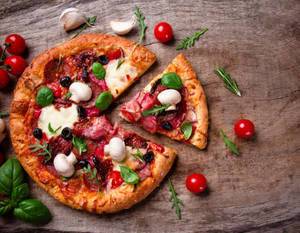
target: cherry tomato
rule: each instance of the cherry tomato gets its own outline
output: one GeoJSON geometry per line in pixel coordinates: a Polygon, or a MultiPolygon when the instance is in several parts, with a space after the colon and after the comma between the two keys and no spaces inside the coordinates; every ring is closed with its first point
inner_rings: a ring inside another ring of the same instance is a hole
{"type": "Polygon", "coordinates": [[[5,159],[4,155],[2,155],[4,154],[0,152],[0,166],[4,163],[5,159]]]}
{"type": "Polygon", "coordinates": [[[10,44],[7,48],[7,51],[11,54],[18,55],[23,53],[26,47],[25,40],[20,35],[16,34],[10,34],[12,35],[8,35],[5,40],[5,43],[9,43],[10,44]]]}
{"type": "Polygon", "coordinates": [[[121,176],[120,172],[115,170],[116,171],[112,171],[109,177],[110,178],[112,179],[112,189],[119,187],[124,181],[123,180],[121,176]]]}
{"type": "Polygon", "coordinates": [[[9,78],[8,74],[6,70],[0,69],[0,89],[4,88],[5,87],[6,87],[9,82],[9,78]]]}
{"type": "Polygon", "coordinates": [[[55,83],[48,83],[46,86],[51,89],[55,97],[60,97],[61,95],[61,89],[59,85],[55,83]]]}
{"type": "Polygon", "coordinates": [[[253,123],[249,120],[245,119],[240,119],[242,120],[237,121],[234,127],[235,134],[240,137],[243,138],[248,138],[252,136],[254,132],[254,127],[253,123]]]}
{"type": "Polygon", "coordinates": [[[6,58],[4,62],[5,65],[10,65],[11,69],[12,70],[8,70],[11,74],[16,75],[21,75],[24,70],[26,66],[26,61],[20,56],[11,56],[7,58],[6,58]]]}
{"type": "Polygon", "coordinates": [[[196,194],[202,192],[206,189],[207,183],[206,178],[201,174],[192,174],[188,176],[186,180],[186,188],[191,192],[196,194]]]}
{"type": "Polygon", "coordinates": [[[3,52],[3,50],[1,46],[0,47],[0,58],[3,52]]]}
{"type": "Polygon", "coordinates": [[[173,33],[172,27],[167,23],[165,22],[161,22],[156,25],[154,30],[154,34],[157,40],[159,40],[161,42],[166,42],[172,39],[173,33]]]}

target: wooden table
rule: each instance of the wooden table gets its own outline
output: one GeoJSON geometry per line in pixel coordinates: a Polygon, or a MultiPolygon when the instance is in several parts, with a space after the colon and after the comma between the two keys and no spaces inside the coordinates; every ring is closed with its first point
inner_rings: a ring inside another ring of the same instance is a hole
{"type": "MultiPolygon", "coordinates": [[[[31,196],[42,200],[49,208],[54,218],[49,224],[42,226],[34,226],[17,220],[11,216],[0,219],[0,232],[7,232],[125,232],[300,232],[300,52],[300,4],[299,0],[204,1],[116,1],[51,1],[26,0],[20,1],[2,0],[0,6],[0,38],[2,42],[9,33],[19,33],[25,38],[28,46],[27,63],[43,51],[70,38],[73,33],[66,34],[58,22],[59,15],[66,7],[76,7],[86,12],[87,16],[98,15],[96,26],[84,32],[113,33],[109,25],[110,20],[130,18],[134,11],[134,5],[137,4],[145,15],[148,28],[143,44],[159,56],[156,64],[135,84],[118,99],[108,112],[112,122],[119,122],[123,127],[133,130],[147,138],[174,148],[179,152],[178,159],[170,174],[175,187],[184,203],[182,210],[182,220],[178,220],[168,200],[170,195],[167,179],[148,198],[132,208],[117,214],[101,216],[74,210],[57,202],[30,180],[31,196]],[[193,48],[183,51],[197,73],[207,95],[210,119],[209,142],[207,149],[202,151],[159,135],[151,135],[140,128],[125,122],[117,116],[122,104],[130,98],[156,75],[161,72],[178,53],[175,49],[181,39],[205,27],[209,28],[208,32],[200,38],[193,48]],[[188,174],[196,172],[204,174],[208,181],[208,191],[200,195],[193,195],[185,189],[185,180],[188,174]],[[242,97],[237,97],[224,88],[224,84],[213,71],[219,64],[236,79],[242,92],[242,97]],[[233,130],[234,123],[241,118],[247,118],[254,122],[257,134],[249,140],[237,138],[233,130]],[[153,35],[154,26],[160,21],[166,21],[172,25],[174,32],[174,41],[164,44],[158,42],[153,35]],[[234,155],[225,146],[217,130],[220,126],[227,135],[239,148],[241,156],[234,155]]],[[[14,87],[18,79],[14,78],[9,87],[0,91],[1,110],[7,110],[10,104],[14,87]]],[[[7,138],[2,145],[2,151],[8,156],[15,156],[10,142],[7,138]]],[[[137,27],[126,38],[137,41],[139,32],[137,27]]]]}

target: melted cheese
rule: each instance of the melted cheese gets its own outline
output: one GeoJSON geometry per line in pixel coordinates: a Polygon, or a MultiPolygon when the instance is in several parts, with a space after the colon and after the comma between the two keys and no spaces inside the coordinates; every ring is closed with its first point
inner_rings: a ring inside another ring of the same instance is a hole
{"type": "Polygon", "coordinates": [[[118,69],[116,69],[118,64],[118,59],[114,59],[116,60],[113,60],[107,65],[105,79],[106,83],[110,90],[112,95],[115,97],[119,96],[122,91],[128,87],[128,83],[135,79],[137,75],[137,72],[135,67],[130,65],[128,61],[125,60],[120,66],[118,69]],[[129,78],[125,76],[129,75],[129,78]]]}
{"type": "Polygon", "coordinates": [[[61,108],[58,110],[52,105],[43,108],[40,116],[38,122],[38,127],[42,129],[43,132],[45,132],[48,138],[59,135],[63,129],[63,128],[68,127],[72,129],[75,122],[79,120],[79,118],[77,110],[77,106],[73,103],[72,106],[67,108],[61,108]],[[57,130],[56,129],[61,126],[61,128],[54,134],[50,133],[48,129],[48,124],[50,123],[53,130],[57,130]]]}

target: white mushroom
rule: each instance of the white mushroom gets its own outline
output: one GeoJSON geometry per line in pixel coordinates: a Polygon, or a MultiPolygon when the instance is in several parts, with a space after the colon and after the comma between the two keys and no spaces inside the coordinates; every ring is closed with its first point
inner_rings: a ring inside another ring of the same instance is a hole
{"type": "Polygon", "coordinates": [[[166,111],[175,110],[176,108],[176,104],[178,104],[181,100],[181,95],[177,90],[173,89],[169,89],[162,91],[157,97],[160,103],[166,105],[170,104],[171,105],[170,107],[166,109],[166,111]]]}
{"type": "Polygon", "coordinates": [[[71,152],[68,157],[64,154],[57,154],[54,160],[54,166],[58,173],[63,176],[66,177],[70,177],[74,174],[75,168],[74,170],[74,165],[77,161],[77,160],[74,154],[71,152]]]}
{"type": "Polygon", "coordinates": [[[59,21],[63,24],[64,28],[65,32],[66,31],[77,28],[78,27],[84,23],[87,23],[87,20],[83,13],[80,12],[79,9],[75,8],[68,8],[64,10],[60,16],[59,21]]]}
{"type": "Polygon", "coordinates": [[[124,35],[131,31],[136,23],[136,17],[137,16],[133,15],[130,20],[126,21],[112,21],[111,20],[110,25],[112,29],[115,33],[120,35],[124,35]]]}
{"type": "Polygon", "coordinates": [[[5,128],[5,123],[3,119],[0,118],[0,143],[3,141],[6,136],[5,130],[6,126],[5,128]]]}
{"type": "Polygon", "coordinates": [[[74,82],[70,85],[69,90],[72,95],[70,99],[77,103],[78,103],[81,101],[88,101],[92,96],[92,91],[90,87],[86,84],[82,82],[74,82]]]}
{"type": "Polygon", "coordinates": [[[110,141],[108,145],[105,145],[104,150],[105,154],[109,154],[113,160],[120,162],[124,160],[126,156],[125,149],[125,144],[123,140],[117,137],[113,137],[110,141]]]}

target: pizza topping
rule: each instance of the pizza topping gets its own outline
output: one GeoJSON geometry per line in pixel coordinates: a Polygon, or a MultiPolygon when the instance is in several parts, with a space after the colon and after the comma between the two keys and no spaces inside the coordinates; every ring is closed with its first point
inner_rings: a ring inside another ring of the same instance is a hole
{"type": "Polygon", "coordinates": [[[130,20],[124,21],[110,21],[110,25],[112,29],[115,33],[120,35],[124,35],[130,32],[133,28],[136,22],[136,17],[134,16],[132,16],[130,20]]]}
{"type": "Polygon", "coordinates": [[[109,144],[105,145],[104,148],[104,153],[109,154],[112,159],[116,161],[120,162],[124,160],[126,156],[125,149],[125,144],[123,140],[117,137],[113,137],[109,142],[109,144]]]}
{"type": "Polygon", "coordinates": [[[42,130],[39,128],[35,128],[33,132],[34,137],[38,139],[42,139],[43,135],[42,130]]]}
{"type": "Polygon", "coordinates": [[[74,173],[75,169],[74,166],[77,162],[76,156],[71,152],[67,157],[65,154],[58,154],[55,156],[54,161],[53,163],[56,170],[64,177],[71,177],[74,173]]]}
{"type": "Polygon", "coordinates": [[[139,181],[140,180],[138,174],[131,169],[125,166],[120,166],[120,172],[123,179],[126,183],[131,184],[137,184],[139,181]]]}
{"type": "Polygon", "coordinates": [[[85,160],[80,160],[78,163],[78,165],[82,168],[87,167],[89,163],[85,160]]]}
{"type": "Polygon", "coordinates": [[[181,100],[181,94],[176,90],[172,89],[168,89],[163,91],[157,96],[157,98],[161,104],[166,105],[172,105],[166,109],[164,110],[168,111],[172,110],[176,110],[176,104],[178,104],[181,100]]]}
{"type": "Polygon", "coordinates": [[[156,116],[164,111],[170,107],[172,106],[169,103],[168,105],[164,105],[158,106],[160,105],[153,105],[156,107],[149,109],[148,109],[142,112],[142,116],[145,117],[152,115],[155,115],[156,116]]]}
{"type": "Polygon", "coordinates": [[[109,63],[110,59],[105,55],[100,55],[97,59],[101,65],[105,65],[109,63]]]}
{"type": "Polygon", "coordinates": [[[38,120],[38,127],[42,129],[42,131],[46,133],[47,137],[50,138],[53,136],[58,135],[60,134],[63,128],[68,127],[71,129],[73,128],[73,124],[79,120],[77,109],[75,104],[72,104],[71,107],[63,108],[63,107],[58,110],[56,109],[54,105],[51,105],[43,108],[40,116],[38,120]],[[51,133],[48,128],[49,122],[53,128],[57,129],[60,125],[62,127],[54,134],[51,133]]]}
{"type": "Polygon", "coordinates": [[[187,121],[185,121],[181,124],[180,128],[185,140],[188,140],[191,136],[193,132],[193,127],[191,123],[187,121]]]}
{"type": "Polygon", "coordinates": [[[73,136],[72,142],[74,147],[75,147],[81,156],[82,152],[87,152],[87,145],[83,138],[73,136]]]}
{"type": "Polygon", "coordinates": [[[100,80],[104,79],[104,78],[106,74],[106,72],[104,68],[100,63],[96,62],[95,61],[92,65],[92,71],[96,78],[100,79],[100,80]]]}
{"type": "Polygon", "coordinates": [[[111,188],[114,189],[120,186],[124,181],[121,175],[120,171],[117,171],[115,170],[111,172],[109,176],[109,177],[111,180],[111,188]]]}
{"type": "Polygon", "coordinates": [[[96,108],[97,108],[102,111],[106,110],[108,108],[112,101],[112,96],[109,90],[101,93],[100,93],[96,100],[95,104],[96,108]]]}
{"type": "Polygon", "coordinates": [[[55,97],[60,97],[61,95],[61,89],[58,84],[54,83],[49,83],[45,85],[50,88],[52,91],[55,97]]]}
{"type": "Polygon", "coordinates": [[[72,95],[70,99],[71,100],[78,103],[81,101],[87,101],[91,99],[92,95],[92,89],[86,84],[82,82],[75,82],[71,84],[69,90],[72,95]]]}
{"type": "Polygon", "coordinates": [[[153,134],[156,132],[158,126],[157,123],[157,117],[155,116],[149,115],[147,116],[142,118],[141,121],[142,126],[147,130],[153,134]]]}
{"type": "Polygon", "coordinates": [[[149,151],[145,154],[144,154],[143,158],[145,162],[149,163],[153,161],[154,157],[154,153],[151,151],[149,151]]]}
{"type": "Polygon", "coordinates": [[[75,8],[66,8],[61,14],[59,18],[59,20],[62,24],[64,28],[65,31],[68,31],[74,29],[78,27],[84,23],[87,23],[87,20],[83,13],[80,12],[79,9],[75,8]]]}
{"type": "Polygon", "coordinates": [[[69,87],[71,84],[72,83],[71,80],[70,76],[65,76],[61,78],[60,82],[61,86],[68,88],[69,88],[69,87]]]}
{"type": "Polygon", "coordinates": [[[77,106],[77,110],[80,118],[81,116],[82,118],[86,117],[86,110],[81,106],[77,106]]]}
{"type": "Polygon", "coordinates": [[[122,50],[120,49],[113,51],[106,54],[106,56],[110,59],[108,60],[112,60],[120,58],[122,54],[122,50]]]}
{"type": "Polygon", "coordinates": [[[86,69],[84,68],[81,73],[81,77],[84,82],[88,82],[89,78],[88,80],[88,73],[86,69]]]}
{"type": "Polygon", "coordinates": [[[167,121],[163,121],[161,125],[162,128],[166,130],[172,130],[173,128],[173,126],[167,121]]]}
{"type": "Polygon", "coordinates": [[[171,72],[169,73],[164,74],[161,80],[162,85],[163,85],[169,88],[178,90],[182,88],[183,86],[182,82],[180,78],[176,73],[171,72]]]}
{"type": "Polygon", "coordinates": [[[42,87],[38,92],[36,97],[36,101],[38,105],[42,106],[46,106],[50,105],[53,101],[54,100],[54,96],[53,92],[50,88],[46,87],[42,87]]]}
{"type": "Polygon", "coordinates": [[[64,127],[61,133],[62,138],[68,141],[72,140],[72,138],[73,138],[71,129],[69,127],[65,127],[65,129],[64,127]]]}

